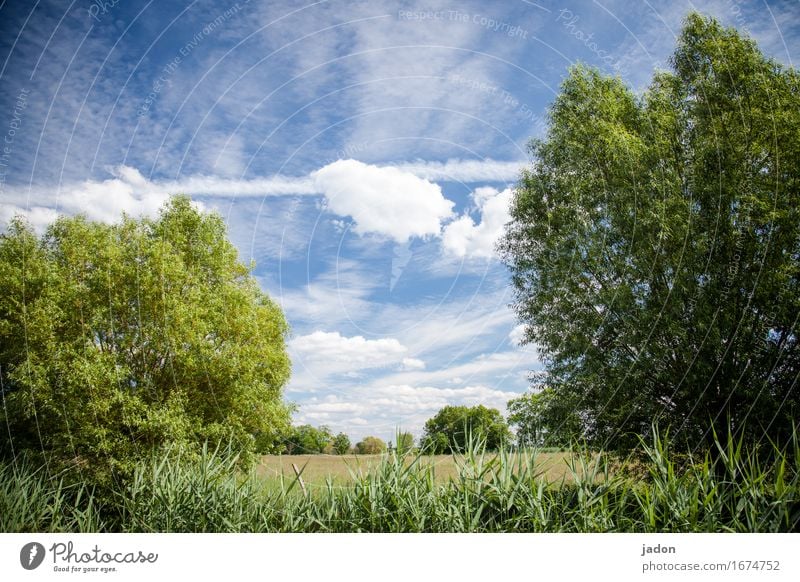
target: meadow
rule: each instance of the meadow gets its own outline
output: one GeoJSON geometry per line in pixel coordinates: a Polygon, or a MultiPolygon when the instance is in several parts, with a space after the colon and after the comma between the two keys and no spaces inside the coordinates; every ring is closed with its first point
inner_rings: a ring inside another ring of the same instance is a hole
{"type": "Polygon", "coordinates": [[[666,439],[657,437],[634,461],[581,449],[565,455],[532,451],[487,453],[479,443],[472,443],[465,453],[448,458],[393,454],[370,458],[267,458],[246,473],[238,468],[236,455],[205,449],[198,455],[167,454],[139,464],[130,479],[100,489],[65,476],[49,476],[45,470],[22,463],[0,465],[0,531],[10,532],[590,532],[795,532],[800,522],[800,448],[796,439],[787,449],[775,446],[748,449],[732,439],[717,444],[716,454],[693,457],[672,452],[666,439]],[[295,475],[284,470],[305,459],[308,493],[303,492],[295,475]]]}
{"type": "MultiPolygon", "coordinates": [[[[351,485],[355,479],[379,468],[387,459],[387,454],[365,455],[342,455],[309,454],[305,455],[267,455],[262,457],[256,468],[256,474],[262,477],[268,482],[277,482],[295,479],[294,466],[300,470],[303,481],[309,489],[324,487],[329,479],[335,486],[347,487],[351,485]]],[[[418,456],[411,454],[403,456],[407,464],[415,463],[420,469],[431,471],[436,482],[442,484],[450,480],[458,478],[459,472],[460,457],[452,455],[426,455],[418,456]]],[[[536,469],[539,477],[549,482],[554,482],[570,478],[569,467],[573,456],[569,453],[548,451],[536,451],[535,457],[536,469]]],[[[525,454],[510,453],[504,461],[517,468],[525,454]]],[[[485,460],[492,461],[497,455],[493,453],[488,453],[485,460]]]]}

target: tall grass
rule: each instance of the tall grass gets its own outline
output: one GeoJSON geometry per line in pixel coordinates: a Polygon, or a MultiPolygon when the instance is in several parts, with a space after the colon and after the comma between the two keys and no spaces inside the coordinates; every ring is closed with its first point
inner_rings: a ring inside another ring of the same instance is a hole
{"type": "Polygon", "coordinates": [[[26,460],[22,459],[12,463],[0,463],[0,532],[10,533],[31,531],[46,532],[88,532],[105,531],[107,527],[100,514],[93,489],[84,484],[67,484],[63,475],[50,476],[44,467],[34,467],[26,460]]]}
{"type": "Polygon", "coordinates": [[[0,466],[0,530],[5,531],[243,532],[792,532],[800,525],[800,448],[796,439],[786,448],[771,445],[768,451],[748,449],[731,437],[700,458],[674,454],[667,439],[657,434],[652,445],[643,446],[643,460],[626,465],[612,455],[582,450],[572,455],[567,478],[555,484],[542,478],[535,450],[488,454],[476,439],[456,458],[457,476],[444,482],[436,479],[435,466],[420,456],[390,455],[369,471],[351,470],[349,486],[336,485],[331,481],[304,494],[296,479],[269,479],[237,470],[236,456],[224,451],[204,450],[200,456],[166,455],[138,465],[132,479],[97,498],[87,486],[68,486],[29,466],[0,466]]]}

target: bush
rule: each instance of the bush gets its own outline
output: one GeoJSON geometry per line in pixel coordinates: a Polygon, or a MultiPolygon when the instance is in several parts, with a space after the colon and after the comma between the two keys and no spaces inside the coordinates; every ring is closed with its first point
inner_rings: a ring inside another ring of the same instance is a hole
{"type": "Polygon", "coordinates": [[[60,218],[39,239],[21,219],[14,219],[0,239],[0,376],[2,391],[0,453],[13,458],[25,450],[58,467],[78,467],[84,480],[106,484],[113,478],[129,476],[136,462],[164,446],[179,444],[197,451],[202,442],[231,443],[246,457],[257,448],[274,452],[289,424],[289,410],[280,395],[291,368],[284,344],[288,327],[279,307],[259,289],[248,267],[238,261],[237,251],[226,238],[225,224],[219,215],[198,213],[185,196],[171,199],[156,220],[125,218],[114,226],[89,221],[82,217],[60,218]]]}
{"type": "Polygon", "coordinates": [[[373,455],[385,452],[387,447],[384,441],[377,437],[372,436],[368,436],[356,444],[356,453],[364,455],[373,455]]]}

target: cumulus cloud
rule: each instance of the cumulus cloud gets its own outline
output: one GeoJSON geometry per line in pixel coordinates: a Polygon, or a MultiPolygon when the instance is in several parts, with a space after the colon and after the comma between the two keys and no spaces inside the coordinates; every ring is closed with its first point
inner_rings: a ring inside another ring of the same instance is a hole
{"type": "Polygon", "coordinates": [[[123,212],[133,216],[154,216],[167,199],[168,194],[152,187],[137,169],[122,166],[115,169],[115,178],[100,182],[92,181],[84,182],[82,186],[62,192],[59,198],[62,208],[69,213],[85,213],[91,219],[107,222],[117,221],[123,212]]]}
{"type": "Polygon", "coordinates": [[[37,232],[43,232],[47,226],[57,218],[58,214],[54,209],[39,206],[35,206],[27,208],[11,204],[0,204],[0,228],[4,228],[13,217],[20,216],[25,218],[37,232]]]}
{"type": "Polygon", "coordinates": [[[447,252],[461,258],[490,258],[495,256],[495,244],[503,232],[505,224],[510,220],[509,209],[513,192],[510,188],[500,191],[490,187],[477,188],[473,193],[473,199],[481,214],[481,221],[477,225],[469,215],[465,214],[445,227],[442,239],[443,245],[447,252]]]}
{"type": "Polygon", "coordinates": [[[338,368],[343,365],[350,369],[360,369],[377,367],[402,362],[408,349],[394,338],[385,338],[374,340],[368,340],[362,336],[346,337],[337,332],[314,331],[313,333],[295,338],[288,343],[293,352],[300,356],[304,362],[313,363],[321,362],[338,368]]]}
{"type": "Polygon", "coordinates": [[[349,158],[331,163],[312,174],[317,189],[326,196],[329,210],[338,215],[352,217],[355,222],[354,231],[361,234],[375,233],[387,236],[399,243],[406,243],[412,236],[422,237],[440,234],[442,221],[451,216],[454,203],[444,197],[439,186],[398,168],[369,165],[349,158]]]}
{"type": "Polygon", "coordinates": [[[120,165],[112,170],[113,178],[101,181],[88,180],[78,184],[55,189],[55,193],[39,194],[32,191],[22,195],[12,189],[7,198],[11,202],[0,205],[0,215],[4,218],[10,215],[19,214],[24,216],[39,230],[57,217],[59,213],[74,214],[83,213],[93,220],[108,222],[118,221],[123,212],[133,216],[153,216],[167,199],[168,194],[156,188],[134,168],[120,165]],[[30,207],[21,199],[36,200],[39,205],[30,207]]]}

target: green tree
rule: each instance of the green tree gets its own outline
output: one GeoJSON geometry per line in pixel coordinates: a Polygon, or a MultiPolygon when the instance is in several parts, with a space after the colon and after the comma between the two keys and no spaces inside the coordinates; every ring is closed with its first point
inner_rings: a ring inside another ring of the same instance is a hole
{"type": "Polygon", "coordinates": [[[356,444],[356,454],[373,455],[382,453],[386,451],[386,443],[379,438],[372,436],[368,436],[356,444]]]}
{"type": "Polygon", "coordinates": [[[510,222],[500,248],[512,274],[518,318],[527,325],[527,341],[537,344],[547,369],[546,385],[551,391],[546,407],[570,408],[580,417],[584,436],[600,445],[630,446],[657,420],[692,444],[709,443],[713,432],[748,431],[748,439],[788,438],[800,410],[798,324],[800,309],[800,82],[797,72],[764,58],[753,41],[694,13],[687,17],[668,71],[658,72],[643,95],[634,94],[619,78],[609,78],[583,66],[573,67],[550,111],[547,137],[530,145],[536,163],[523,174],[512,205],[510,222]]]}
{"type": "Polygon", "coordinates": [[[341,455],[347,454],[349,451],[351,446],[351,442],[348,436],[344,433],[339,432],[334,438],[332,442],[333,449],[336,454],[341,455]]]}
{"type": "Polygon", "coordinates": [[[509,414],[508,421],[510,425],[516,427],[516,437],[519,447],[544,446],[556,446],[560,447],[569,446],[581,439],[581,420],[572,407],[566,406],[564,401],[557,398],[553,388],[540,384],[531,391],[508,402],[508,408],[509,414]]]}
{"type": "Polygon", "coordinates": [[[460,406],[447,406],[443,408],[432,418],[427,421],[424,428],[424,433],[419,446],[429,454],[444,454],[452,451],[461,452],[465,449],[469,436],[484,439],[487,450],[495,450],[509,441],[510,435],[508,427],[500,412],[496,409],[488,408],[482,405],[472,407],[460,406]]]}
{"type": "Polygon", "coordinates": [[[318,454],[323,453],[328,445],[332,444],[333,436],[329,428],[323,425],[317,428],[310,425],[302,425],[292,428],[284,443],[285,450],[287,454],[318,454]]]}
{"type": "Polygon", "coordinates": [[[143,454],[166,445],[195,445],[202,442],[230,444],[246,456],[257,448],[274,450],[289,425],[289,408],[282,400],[282,389],[290,375],[290,363],[284,346],[288,328],[280,308],[260,289],[227,237],[223,220],[218,214],[202,214],[193,208],[188,197],[174,197],[155,220],[125,218],[113,225],[91,222],[80,216],[59,218],[40,239],[22,219],[14,219],[0,239],[0,374],[2,397],[0,447],[3,453],[38,452],[59,466],[77,465],[86,477],[101,482],[113,475],[124,475],[143,454]]]}

